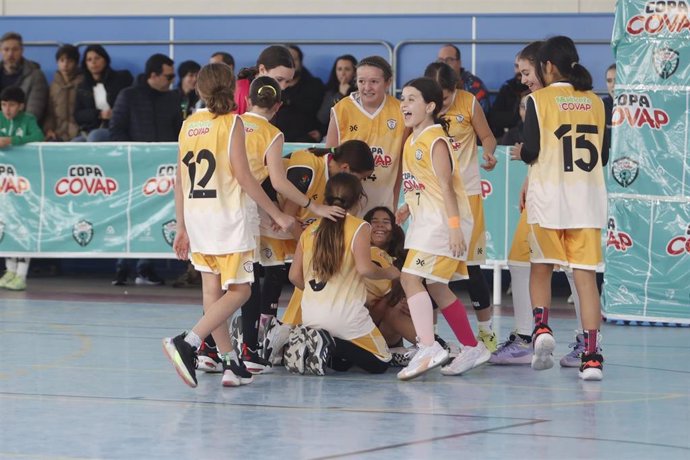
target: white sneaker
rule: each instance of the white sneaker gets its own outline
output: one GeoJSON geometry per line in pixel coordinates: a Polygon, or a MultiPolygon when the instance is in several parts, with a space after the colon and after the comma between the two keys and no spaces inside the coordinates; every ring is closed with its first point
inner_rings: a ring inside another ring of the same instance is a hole
{"type": "Polygon", "coordinates": [[[571,293],[567,299],[567,304],[574,304],[574,299],[573,294],[572,295],[571,293]]]}
{"type": "Polygon", "coordinates": [[[541,333],[536,335],[534,341],[534,352],[531,364],[532,369],[537,370],[545,370],[553,367],[554,363],[553,353],[556,345],[554,337],[551,333],[541,333]]]}
{"type": "Polygon", "coordinates": [[[283,324],[274,317],[266,324],[264,338],[262,344],[262,357],[274,365],[280,365],[283,359],[284,349],[288,341],[292,327],[286,324],[283,324]]]}
{"type": "Polygon", "coordinates": [[[407,366],[397,373],[397,378],[401,380],[410,380],[430,370],[443,364],[448,358],[448,351],[443,348],[438,342],[435,341],[431,346],[425,346],[418,343],[418,350],[407,366]]]}
{"type": "Polygon", "coordinates": [[[460,375],[467,371],[487,362],[491,357],[491,353],[483,342],[479,341],[475,347],[463,347],[459,355],[449,364],[441,368],[441,374],[448,376],[456,375],[460,375]]]}

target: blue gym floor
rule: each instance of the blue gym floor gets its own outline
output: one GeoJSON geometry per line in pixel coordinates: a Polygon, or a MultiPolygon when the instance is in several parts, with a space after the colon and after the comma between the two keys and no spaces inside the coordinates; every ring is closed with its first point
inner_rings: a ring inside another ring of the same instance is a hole
{"type": "MultiPolygon", "coordinates": [[[[437,371],[411,382],[397,382],[394,369],[376,377],[356,371],[322,377],[289,375],[284,368],[255,378],[254,384],[237,388],[221,388],[220,375],[199,374],[199,386],[193,390],[183,384],[163,354],[160,340],[192,326],[200,313],[195,290],[130,287],[127,294],[105,281],[83,294],[59,279],[54,286],[18,294],[0,290],[0,459],[154,459],[171,457],[185,459],[251,459],[256,458],[307,459],[341,458],[402,459],[582,458],[595,459],[690,459],[690,328],[603,325],[605,372],[603,382],[581,382],[575,369],[555,368],[537,373],[528,366],[484,366],[461,377],[444,377],[437,371]]],[[[573,315],[562,298],[553,315],[558,357],[567,352],[576,325],[573,315]]],[[[499,309],[495,322],[502,338],[512,327],[511,308],[499,309]]],[[[452,337],[445,323],[441,327],[442,337],[452,337]]],[[[510,306],[510,295],[503,302],[510,306]]]]}

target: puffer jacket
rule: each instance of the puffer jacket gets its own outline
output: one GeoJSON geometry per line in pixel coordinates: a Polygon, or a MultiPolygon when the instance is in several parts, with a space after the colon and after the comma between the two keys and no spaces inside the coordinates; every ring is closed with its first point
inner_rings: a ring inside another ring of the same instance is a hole
{"type": "MultiPolygon", "coordinates": [[[[43,120],[48,99],[48,86],[46,78],[38,63],[23,59],[20,69],[20,75],[16,85],[20,87],[24,91],[26,98],[25,111],[34,115],[39,123],[43,120]]],[[[4,66],[0,60],[0,69],[4,66]]]]}
{"type": "Polygon", "coordinates": [[[83,75],[79,74],[73,77],[70,81],[66,81],[64,77],[60,72],[56,72],[53,80],[49,88],[49,97],[47,111],[43,128],[45,132],[54,131],[58,140],[65,141],[69,141],[74,138],[79,134],[79,127],[74,118],[75,104],[78,85],[83,81],[83,75]]]}

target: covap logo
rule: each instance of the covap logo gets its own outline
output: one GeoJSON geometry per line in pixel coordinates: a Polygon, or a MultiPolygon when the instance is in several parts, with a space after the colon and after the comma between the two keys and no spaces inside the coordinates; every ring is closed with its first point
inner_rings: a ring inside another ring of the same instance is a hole
{"type": "Polygon", "coordinates": [[[79,246],[84,247],[88,245],[93,239],[94,233],[93,225],[89,222],[85,220],[81,220],[73,225],[72,236],[79,246]]]}
{"type": "Polygon", "coordinates": [[[617,230],[616,226],[616,222],[614,218],[609,218],[607,229],[607,240],[606,247],[613,247],[615,251],[622,252],[626,252],[629,248],[633,247],[633,241],[629,234],[625,232],[617,230]]]}
{"type": "Polygon", "coordinates": [[[103,169],[99,166],[95,165],[72,165],[67,168],[67,176],[59,179],[55,185],[55,192],[57,196],[74,195],[79,195],[83,193],[93,196],[100,194],[110,196],[118,190],[118,182],[114,179],[106,176],[103,169]]]}
{"type": "Polygon", "coordinates": [[[403,188],[404,193],[412,192],[416,192],[425,190],[425,187],[423,183],[418,182],[416,178],[412,173],[408,172],[403,172],[402,182],[403,188]]]}
{"type": "Polygon", "coordinates": [[[0,194],[11,194],[20,195],[31,190],[31,185],[27,178],[19,175],[13,165],[0,164],[0,194]]]}
{"type": "Polygon", "coordinates": [[[386,154],[383,148],[376,146],[372,146],[371,151],[374,158],[375,167],[380,167],[387,168],[392,165],[392,158],[390,155],[386,154]]]}
{"type": "Polygon", "coordinates": [[[493,193],[493,187],[491,182],[487,180],[483,179],[482,179],[480,183],[481,189],[481,193],[482,199],[485,199],[493,193]]]}
{"type": "Polygon", "coordinates": [[[690,253],[690,224],[688,224],[685,234],[674,237],[668,242],[666,249],[667,254],[674,256],[679,256],[690,253]]]}
{"type": "Polygon", "coordinates": [[[673,1],[659,0],[646,2],[644,10],[638,14],[630,18],[627,23],[626,29],[629,34],[634,36],[644,34],[654,35],[666,32],[673,34],[680,34],[690,32],[690,20],[688,17],[688,5],[686,1],[673,1]]]}
{"type": "Polygon", "coordinates": [[[176,234],[176,220],[172,219],[162,224],[162,233],[165,241],[168,245],[172,247],[176,234]]]}
{"type": "Polygon", "coordinates": [[[668,113],[661,109],[652,107],[650,98],[647,94],[621,93],[616,99],[612,114],[612,126],[619,126],[626,123],[635,128],[641,128],[647,125],[653,129],[660,129],[669,123],[669,117],[668,113]]]}
{"type": "Polygon", "coordinates": [[[654,69],[661,78],[666,79],[673,75],[677,70],[679,66],[679,54],[677,51],[670,48],[661,48],[654,51],[653,55],[653,61],[654,69]]]}
{"type": "Polygon", "coordinates": [[[156,176],[148,178],[144,185],[142,191],[145,196],[160,195],[166,195],[173,191],[174,187],[176,172],[176,164],[164,164],[158,166],[156,176]]]}
{"type": "Polygon", "coordinates": [[[612,162],[611,170],[613,178],[615,179],[617,183],[623,187],[627,187],[633,183],[637,179],[639,172],[639,163],[636,161],[628,157],[621,157],[612,162]]]}

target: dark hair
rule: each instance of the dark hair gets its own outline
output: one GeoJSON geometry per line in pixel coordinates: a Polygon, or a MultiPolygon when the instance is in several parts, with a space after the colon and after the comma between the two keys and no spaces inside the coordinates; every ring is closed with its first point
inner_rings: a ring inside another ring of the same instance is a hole
{"type": "MultiPolygon", "coordinates": [[[[332,221],[328,219],[322,218],[315,232],[314,247],[314,252],[312,260],[312,268],[316,277],[319,282],[326,282],[339,271],[343,261],[345,249],[344,230],[345,217],[332,221]]],[[[363,187],[361,181],[353,175],[346,173],[338,173],[330,178],[326,184],[324,198],[325,203],[332,206],[339,206],[347,211],[357,205],[364,195],[363,187]]]]}
{"type": "MultiPolygon", "coordinates": [[[[343,60],[349,61],[352,65],[355,71],[358,63],[356,59],[353,55],[346,54],[337,57],[334,62],[330,73],[328,81],[326,85],[326,90],[339,91],[340,83],[338,79],[336,70],[338,61],[343,60]]],[[[351,86],[351,90],[355,89],[354,82],[351,86]]]]}
{"type": "Polygon", "coordinates": [[[174,66],[174,61],[165,55],[160,53],[156,53],[149,57],[145,65],[145,78],[150,78],[152,74],[160,75],[163,71],[163,65],[174,66]]]}
{"type": "Polygon", "coordinates": [[[542,69],[539,64],[538,57],[539,50],[544,42],[542,41],[534,41],[529,44],[522,49],[518,55],[518,60],[525,60],[529,62],[534,68],[538,79],[542,85],[542,86],[546,86],[544,81],[542,69]]]}
{"type": "Polygon", "coordinates": [[[233,56],[229,53],[221,51],[217,51],[211,55],[212,58],[218,56],[222,57],[221,58],[222,62],[234,69],[235,67],[235,61],[233,56]]]}
{"type": "Polygon", "coordinates": [[[56,61],[60,60],[63,56],[72,61],[78,64],[80,55],[78,48],[70,44],[67,44],[60,46],[56,52],[55,57],[56,61]]]}
{"type": "Polygon", "coordinates": [[[10,31],[11,32],[7,32],[0,37],[0,43],[10,40],[15,40],[19,42],[20,46],[23,46],[23,39],[21,35],[20,34],[16,32],[10,31]]]}
{"type": "Polygon", "coordinates": [[[579,57],[574,42],[569,37],[563,36],[555,36],[546,40],[539,50],[538,55],[538,60],[543,67],[547,62],[551,62],[557,69],[561,76],[569,81],[573,86],[575,90],[582,91],[590,90],[593,88],[591,75],[587,69],[579,63],[579,57]]]}
{"type": "Polygon", "coordinates": [[[461,83],[459,75],[447,64],[443,62],[433,62],[426,67],[424,74],[424,76],[435,80],[443,90],[453,91],[461,87],[461,83]]]}
{"type": "Polygon", "coordinates": [[[404,251],[404,241],[405,237],[404,232],[400,226],[396,224],[395,214],[386,206],[379,206],[371,209],[364,215],[363,219],[371,224],[375,214],[378,212],[385,212],[388,216],[391,222],[392,228],[391,239],[386,248],[383,248],[387,253],[389,255],[397,260],[402,258],[404,251]]]}
{"type": "Polygon", "coordinates": [[[363,173],[374,170],[375,166],[373,155],[370,148],[366,142],[359,140],[347,140],[338,147],[330,148],[310,148],[309,151],[317,156],[323,156],[328,153],[333,153],[333,160],[340,164],[348,164],[351,172],[356,173],[363,173]]]}
{"type": "Polygon", "coordinates": [[[616,70],[617,66],[616,63],[614,63],[610,65],[606,70],[606,72],[610,71],[611,70],[616,70]]]}
{"type": "Polygon", "coordinates": [[[299,58],[300,62],[303,62],[304,56],[303,52],[302,51],[298,45],[289,43],[285,45],[287,48],[292,50],[296,52],[299,58]]]}
{"type": "Polygon", "coordinates": [[[248,79],[253,80],[258,72],[258,66],[263,65],[267,71],[281,66],[293,69],[295,68],[295,64],[291,54],[287,47],[280,45],[272,45],[263,50],[257,59],[255,67],[241,69],[238,75],[238,79],[248,79]]]}
{"type": "Polygon", "coordinates": [[[441,86],[432,78],[422,77],[408,81],[403,87],[413,87],[420,91],[423,99],[426,103],[435,103],[435,107],[432,113],[433,122],[441,125],[448,136],[449,122],[444,118],[440,117],[439,114],[443,107],[443,94],[441,86]]]}
{"type": "Polygon", "coordinates": [[[211,63],[203,66],[199,72],[197,82],[197,92],[204,101],[209,111],[216,115],[222,115],[230,113],[235,107],[234,98],[235,78],[231,68],[227,65],[223,63],[211,63]]]}
{"type": "Polygon", "coordinates": [[[24,91],[18,86],[11,86],[4,89],[0,94],[0,101],[16,102],[21,104],[25,103],[26,96],[24,91]]]}
{"type": "Polygon", "coordinates": [[[252,105],[262,108],[269,109],[275,106],[275,104],[281,101],[282,91],[277,81],[269,76],[259,76],[252,81],[249,91],[249,97],[252,105]]]}
{"type": "Polygon", "coordinates": [[[104,70],[109,68],[111,63],[111,59],[109,55],[103,46],[95,44],[96,45],[89,45],[84,51],[82,57],[82,61],[81,66],[83,71],[85,75],[90,75],[86,64],[87,56],[89,52],[93,52],[102,57],[106,62],[106,66],[104,70]]]}
{"type": "Polygon", "coordinates": [[[383,58],[379,56],[370,56],[360,60],[357,65],[357,69],[365,66],[369,66],[378,68],[382,70],[384,77],[385,81],[389,81],[393,77],[393,73],[391,65],[383,58]]]}
{"type": "Polygon", "coordinates": [[[461,52],[459,48],[453,44],[451,43],[446,43],[442,45],[441,48],[450,47],[453,49],[454,49],[456,55],[456,59],[461,60],[461,52]]]}
{"type": "Polygon", "coordinates": [[[177,71],[181,85],[181,80],[189,74],[197,73],[201,70],[201,65],[195,61],[191,60],[188,60],[181,63],[178,67],[177,71]]]}

